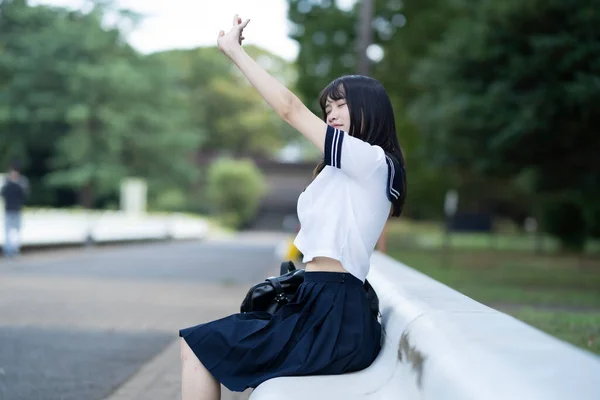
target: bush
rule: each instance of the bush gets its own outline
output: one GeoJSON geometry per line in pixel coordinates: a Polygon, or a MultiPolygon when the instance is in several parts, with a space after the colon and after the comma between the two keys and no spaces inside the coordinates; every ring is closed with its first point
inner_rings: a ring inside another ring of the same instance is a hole
{"type": "Polygon", "coordinates": [[[213,209],[224,224],[234,228],[238,228],[249,222],[255,217],[260,201],[266,190],[266,185],[264,177],[261,172],[251,160],[236,160],[224,158],[213,163],[208,169],[206,191],[208,200],[213,209]]]}
{"type": "Polygon", "coordinates": [[[547,200],[543,206],[543,218],[545,231],[559,239],[564,250],[580,252],[585,248],[588,235],[587,223],[584,211],[580,204],[575,201],[567,199],[562,199],[558,200],[547,200]]]}
{"type": "Polygon", "coordinates": [[[161,211],[176,211],[174,212],[188,211],[190,204],[190,194],[184,190],[179,188],[164,188],[149,199],[149,209],[161,211]]]}

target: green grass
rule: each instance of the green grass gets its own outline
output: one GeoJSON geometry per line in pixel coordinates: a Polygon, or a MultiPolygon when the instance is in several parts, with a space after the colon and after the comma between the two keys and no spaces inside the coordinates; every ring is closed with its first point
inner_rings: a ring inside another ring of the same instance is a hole
{"type": "MultiPolygon", "coordinates": [[[[484,235],[472,235],[481,238],[476,241],[470,240],[446,250],[439,246],[422,247],[418,242],[406,242],[408,233],[405,226],[400,227],[391,225],[388,231],[388,254],[409,266],[416,269],[480,302],[512,315],[533,326],[576,345],[600,354],[600,264],[600,257],[591,255],[579,256],[567,255],[554,251],[538,255],[517,246],[497,246],[491,249],[480,244],[486,240],[484,235]]],[[[430,233],[436,233],[431,227],[415,227],[413,235],[424,234],[428,229],[430,233]]],[[[514,239],[509,239],[504,243],[508,243],[514,239]]]]}
{"type": "Polygon", "coordinates": [[[388,244],[388,252],[392,257],[481,302],[488,304],[496,303],[529,304],[545,306],[564,306],[600,309],[600,267],[579,266],[581,262],[567,257],[537,256],[530,254],[519,254],[497,251],[476,251],[454,250],[448,253],[442,251],[403,249],[395,249],[388,244]]]}
{"type": "MultiPolygon", "coordinates": [[[[538,245],[537,240],[532,234],[518,233],[512,224],[501,223],[497,233],[492,234],[482,233],[452,233],[449,240],[451,248],[470,250],[483,250],[534,251],[538,245]]],[[[406,220],[388,224],[389,235],[394,237],[395,241],[405,246],[432,249],[436,249],[444,247],[446,240],[446,236],[440,223],[430,222],[418,223],[406,220]]],[[[540,246],[544,252],[556,253],[560,250],[559,242],[554,238],[543,234],[540,246]]],[[[600,240],[589,240],[586,247],[586,253],[599,255],[600,251],[600,240]]]]}
{"type": "Polygon", "coordinates": [[[507,313],[558,338],[600,355],[600,312],[580,313],[576,313],[564,311],[562,312],[543,310],[538,310],[526,307],[518,310],[501,310],[507,313]]]}

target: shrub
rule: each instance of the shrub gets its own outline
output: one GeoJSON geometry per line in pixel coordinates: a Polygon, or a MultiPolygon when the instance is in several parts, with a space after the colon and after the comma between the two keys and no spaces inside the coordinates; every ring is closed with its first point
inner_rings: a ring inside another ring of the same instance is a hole
{"type": "Polygon", "coordinates": [[[236,160],[228,158],[222,158],[213,163],[208,169],[206,189],[207,198],[212,208],[224,224],[234,228],[238,228],[249,222],[255,217],[260,201],[266,190],[266,185],[264,177],[261,172],[251,160],[236,160]]]}
{"type": "Polygon", "coordinates": [[[543,207],[543,213],[544,227],[547,233],[551,234],[559,239],[564,250],[580,252],[585,248],[588,235],[587,223],[584,211],[580,204],[575,201],[568,199],[546,201],[543,207]]]}

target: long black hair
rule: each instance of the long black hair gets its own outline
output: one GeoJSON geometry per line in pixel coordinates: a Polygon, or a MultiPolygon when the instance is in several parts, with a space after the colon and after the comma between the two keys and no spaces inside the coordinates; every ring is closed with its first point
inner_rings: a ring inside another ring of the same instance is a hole
{"type": "MultiPolygon", "coordinates": [[[[391,215],[399,217],[403,208],[406,196],[406,179],[405,162],[397,136],[394,114],[391,102],[387,93],[382,84],[376,79],[360,75],[350,75],[337,78],[324,88],[319,97],[319,102],[323,115],[323,119],[327,123],[327,114],[325,110],[327,99],[336,100],[345,99],[349,112],[351,125],[349,135],[356,137],[372,145],[380,146],[388,157],[392,159],[395,165],[400,167],[396,173],[400,173],[402,177],[402,186],[399,197],[394,201],[391,215]]],[[[326,165],[322,161],[315,169],[314,176],[318,175],[326,165]]]]}

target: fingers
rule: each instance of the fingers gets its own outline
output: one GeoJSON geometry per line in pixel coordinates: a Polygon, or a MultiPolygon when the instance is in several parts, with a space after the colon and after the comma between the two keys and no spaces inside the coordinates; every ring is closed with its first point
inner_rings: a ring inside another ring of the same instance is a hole
{"type": "MultiPolygon", "coordinates": [[[[243,29],[247,26],[250,21],[250,19],[245,20],[242,24],[242,20],[237,13],[236,15],[235,13],[233,20],[233,30],[237,28],[239,28],[237,30],[239,33],[238,41],[241,46],[243,40],[246,38],[242,36],[242,33],[243,29]]],[[[221,37],[225,35],[225,34],[222,30],[219,34],[219,37],[221,37]]]]}
{"type": "Polygon", "coordinates": [[[242,29],[246,27],[250,20],[251,19],[248,19],[242,24],[242,19],[240,18],[238,14],[235,14],[233,20],[233,25],[234,27],[241,24],[243,25],[241,26],[241,30],[242,29]]]}

